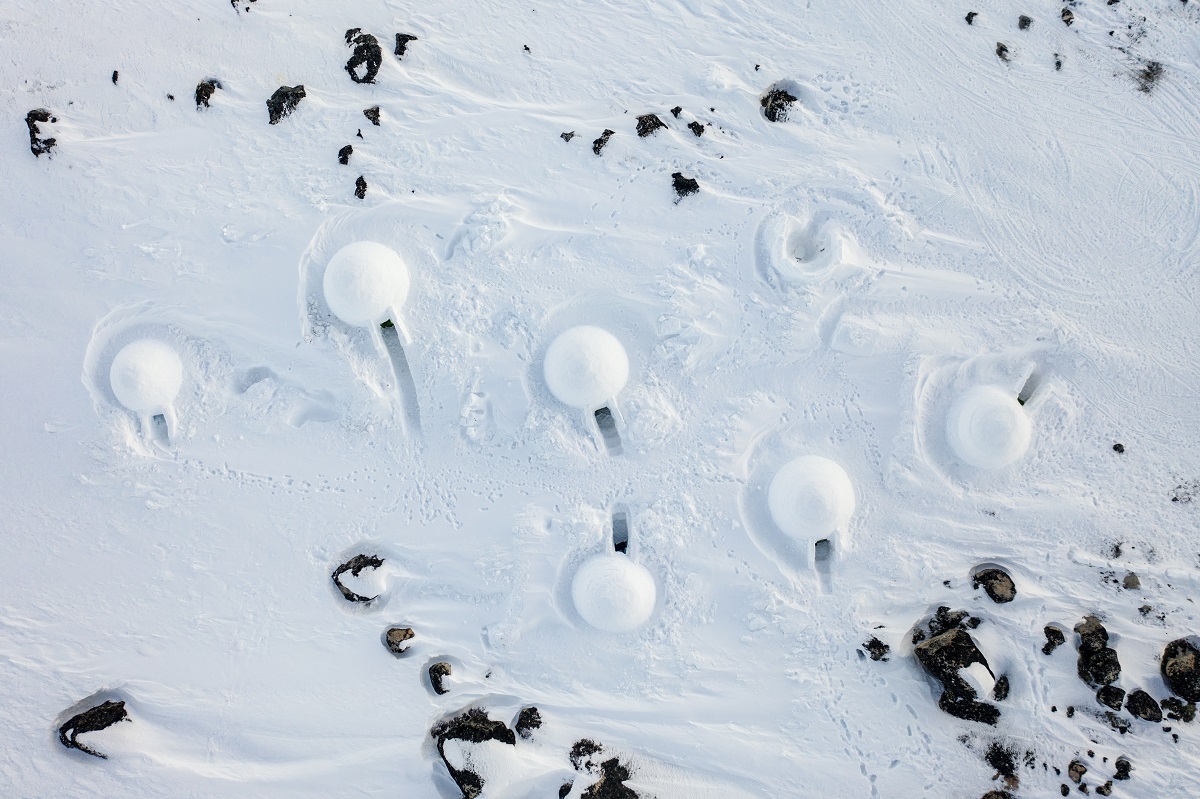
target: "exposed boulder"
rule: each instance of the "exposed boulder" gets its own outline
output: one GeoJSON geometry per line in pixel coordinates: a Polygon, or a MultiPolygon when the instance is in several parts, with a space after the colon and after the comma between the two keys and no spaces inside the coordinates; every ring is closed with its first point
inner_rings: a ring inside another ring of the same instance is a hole
{"type": "Polygon", "coordinates": [[[1081,637],[1078,650],[1078,674],[1082,680],[1093,687],[1111,684],[1119,678],[1121,669],[1116,651],[1108,646],[1108,633],[1097,617],[1089,615],[1073,629],[1081,637]]]}
{"type": "Polygon", "coordinates": [[[1074,18],[1074,14],[1070,9],[1064,8],[1061,12],[1061,18],[1064,23],[1068,26],[1072,25],[1074,18]]]}
{"type": "Polygon", "coordinates": [[[687,177],[678,171],[672,174],[673,187],[677,195],[676,203],[686,196],[698,193],[700,188],[698,181],[692,178],[687,177]]]}
{"type": "Polygon", "coordinates": [[[1170,697],[1162,701],[1161,707],[1169,720],[1180,721],[1187,723],[1194,721],[1196,714],[1196,706],[1194,702],[1188,702],[1186,703],[1175,697],[1170,697]]]}
{"type": "Polygon", "coordinates": [[[646,114],[637,117],[637,123],[636,130],[639,137],[644,138],[654,133],[658,130],[667,127],[656,114],[646,114]]]}
{"type": "Polygon", "coordinates": [[[77,736],[86,733],[100,731],[129,718],[124,701],[106,701],[101,704],[72,717],[59,728],[59,741],[66,748],[79,750],[89,755],[107,760],[107,755],[97,751],[78,741],[77,736]]]}
{"type": "Polygon", "coordinates": [[[979,571],[973,575],[973,587],[977,589],[982,587],[994,603],[1007,603],[1013,601],[1017,593],[1015,583],[1007,572],[999,568],[988,568],[979,571]]]}
{"type": "Polygon", "coordinates": [[[1046,642],[1043,646],[1042,651],[1043,655],[1050,655],[1060,646],[1065,643],[1065,635],[1062,631],[1055,627],[1048,625],[1044,627],[1044,634],[1046,638],[1046,642]]]}
{"type": "Polygon", "coordinates": [[[574,744],[570,753],[570,760],[575,770],[586,771],[593,775],[599,775],[599,779],[591,785],[582,795],[583,799],[638,799],[638,794],[624,784],[631,776],[630,768],[620,763],[619,758],[608,758],[600,762],[595,756],[602,752],[603,747],[589,739],[581,739],[574,744]]]}
{"type": "Polygon", "coordinates": [[[1167,644],[1161,659],[1160,671],[1167,686],[1172,693],[1189,702],[1200,702],[1200,648],[1186,638],[1181,638],[1167,644]]]}
{"type": "Polygon", "coordinates": [[[342,165],[348,165],[350,157],[353,153],[353,146],[348,144],[341,148],[338,153],[338,162],[342,165]]]}
{"type": "Polygon", "coordinates": [[[937,704],[943,711],[959,718],[995,725],[1000,716],[999,709],[989,704],[979,702],[977,694],[973,687],[958,674],[960,670],[980,663],[992,673],[986,659],[966,630],[955,628],[916,645],[914,652],[919,662],[927,673],[942,684],[944,690],[937,704]]]}
{"type": "Polygon", "coordinates": [[[539,710],[535,707],[530,706],[522,709],[519,713],[514,726],[515,731],[517,735],[524,739],[530,738],[534,730],[539,729],[542,725],[542,718],[539,710]]]}
{"type": "Polygon", "coordinates": [[[292,87],[280,86],[266,102],[269,112],[270,124],[277,124],[283,119],[293,113],[302,99],[306,96],[305,88],[302,84],[292,87]]]}
{"type": "Polygon", "coordinates": [[[400,627],[393,627],[386,630],[384,637],[384,644],[388,651],[398,657],[406,653],[409,649],[407,642],[411,640],[415,637],[415,633],[412,628],[400,627]]]}
{"type": "Polygon", "coordinates": [[[360,175],[356,180],[355,189],[355,196],[359,199],[365,199],[368,187],[364,177],[360,175]]]}
{"type": "Polygon", "coordinates": [[[1144,690],[1138,689],[1129,694],[1126,703],[1126,710],[1132,715],[1146,721],[1158,723],[1163,720],[1162,711],[1157,701],[1144,690]]]}
{"type": "Polygon", "coordinates": [[[863,649],[865,649],[873,661],[887,661],[890,650],[890,646],[878,638],[873,636],[867,641],[862,644],[863,649]]]}
{"type": "Polygon", "coordinates": [[[395,44],[394,53],[397,58],[402,58],[406,54],[407,46],[410,42],[418,41],[418,37],[408,34],[398,32],[395,36],[395,44]]]}
{"type": "Polygon", "coordinates": [[[767,120],[773,122],[779,122],[787,120],[791,104],[796,102],[798,98],[780,86],[774,86],[760,98],[760,105],[767,120]]]}
{"type": "Polygon", "coordinates": [[[429,666],[428,673],[431,685],[435,693],[442,696],[450,691],[445,685],[445,679],[452,674],[452,668],[450,663],[443,661],[438,661],[429,666]]]}
{"type": "Polygon", "coordinates": [[[198,83],[195,92],[194,97],[197,109],[210,107],[210,100],[217,89],[224,88],[219,80],[213,78],[209,78],[198,83]]]}
{"type": "Polygon", "coordinates": [[[478,708],[473,708],[447,722],[435,726],[431,731],[431,735],[436,741],[437,750],[451,777],[459,788],[464,799],[474,799],[482,793],[484,783],[481,777],[468,769],[460,769],[451,764],[445,753],[444,745],[447,740],[458,740],[470,743],[481,743],[493,740],[515,746],[516,739],[513,731],[501,722],[489,719],[485,710],[478,708]]]}
{"type": "Polygon", "coordinates": [[[569,143],[576,135],[574,131],[564,132],[560,134],[560,138],[569,143]]]}
{"type": "Polygon", "coordinates": [[[341,575],[349,571],[355,578],[368,568],[375,569],[383,565],[383,559],[372,555],[359,554],[337,567],[332,574],[333,582],[345,599],[352,602],[367,603],[379,597],[366,597],[358,594],[345,587],[340,580],[341,575]]]}
{"type": "Polygon", "coordinates": [[[705,126],[697,121],[695,119],[687,125],[688,129],[691,130],[696,137],[701,137],[705,130],[705,126]]]}
{"type": "Polygon", "coordinates": [[[346,31],[345,36],[346,45],[354,48],[351,57],[345,65],[345,69],[355,83],[373,84],[382,64],[382,50],[375,36],[363,32],[358,28],[353,28],[346,31]],[[359,68],[363,68],[363,72],[360,77],[359,68]]]}
{"type": "Polygon", "coordinates": [[[1018,28],[1021,30],[1026,30],[1030,28],[1032,24],[1032,18],[1026,15],[1020,15],[1018,19],[1018,28]]]}
{"type": "Polygon", "coordinates": [[[43,137],[38,123],[56,123],[58,119],[45,109],[35,109],[28,112],[26,116],[26,122],[29,134],[31,152],[37,157],[43,154],[49,154],[56,145],[56,139],[51,137],[43,137]]]}
{"type": "Polygon", "coordinates": [[[1097,692],[1096,697],[1098,702],[1114,710],[1120,710],[1124,701],[1126,692],[1122,689],[1118,687],[1110,685],[1103,685],[1097,692]]]}
{"type": "Polygon", "coordinates": [[[610,129],[605,129],[601,135],[593,141],[593,151],[595,155],[599,156],[602,150],[608,142],[612,135],[616,132],[610,129]]]}
{"type": "Polygon", "coordinates": [[[378,105],[370,108],[364,109],[363,114],[374,126],[380,126],[380,109],[378,105]]]}
{"type": "Polygon", "coordinates": [[[1127,758],[1121,757],[1115,761],[1114,768],[1115,766],[1114,780],[1129,780],[1132,769],[1132,764],[1127,758]]]}

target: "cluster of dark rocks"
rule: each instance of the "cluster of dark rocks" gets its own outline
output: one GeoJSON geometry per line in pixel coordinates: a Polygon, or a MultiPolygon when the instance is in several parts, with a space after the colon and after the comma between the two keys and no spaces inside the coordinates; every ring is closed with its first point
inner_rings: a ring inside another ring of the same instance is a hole
{"type": "MultiPolygon", "coordinates": [[[[657,114],[647,113],[636,117],[635,131],[639,138],[646,138],[669,126],[657,114]]],[[[699,192],[700,187],[698,181],[679,172],[672,173],[672,186],[676,194],[676,204],[685,197],[699,192]]],[[[592,152],[599,157],[616,131],[606,128],[592,143],[592,152]]],[[[693,119],[686,127],[697,137],[701,137],[706,129],[705,125],[693,119]]],[[[574,131],[560,133],[560,138],[569,143],[577,135],[574,131]]],[[[670,109],[673,118],[678,119],[683,110],[680,105],[670,109]]]]}

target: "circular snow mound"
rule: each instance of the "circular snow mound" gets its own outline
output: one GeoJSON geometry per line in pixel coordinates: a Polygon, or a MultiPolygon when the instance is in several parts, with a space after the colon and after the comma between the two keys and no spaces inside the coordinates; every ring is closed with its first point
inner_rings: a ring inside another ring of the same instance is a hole
{"type": "Polygon", "coordinates": [[[409,290],[409,276],[406,266],[397,253],[387,246],[372,241],[362,241],[345,246],[334,255],[326,268],[323,280],[323,288],[326,301],[333,313],[347,324],[360,327],[384,323],[392,311],[403,305],[409,290]]]}
{"type": "Polygon", "coordinates": [[[623,632],[633,630],[647,621],[653,613],[657,595],[656,584],[648,571],[622,554],[613,553],[595,557],[585,562],[576,574],[572,584],[572,598],[579,615],[592,627],[609,632],[623,632]]]}
{"type": "Polygon", "coordinates": [[[563,332],[551,344],[546,353],[544,365],[544,378],[553,395],[565,404],[587,410],[597,408],[618,394],[627,382],[629,371],[629,361],[624,348],[618,339],[606,330],[592,326],[578,326],[563,332]]]}
{"type": "Polygon", "coordinates": [[[135,413],[161,413],[172,404],[180,389],[183,378],[183,368],[179,356],[170,345],[156,339],[140,339],[128,344],[119,351],[112,363],[110,370],[110,382],[113,392],[120,403],[135,413]]]}
{"type": "Polygon", "coordinates": [[[816,540],[824,539],[836,531],[846,527],[855,509],[856,502],[853,486],[845,470],[835,462],[822,456],[803,456],[789,461],[774,476],[768,489],[768,506],[773,520],[783,532],[793,537],[816,540]]]}
{"type": "Polygon", "coordinates": [[[1027,451],[1031,437],[1031,424],[1028,416],[1014,397],[994,386],[978,386],[967,391],[956,400],[948,414],[946,432],[949,444],[957,456],[969,465],[982,469],[998,469],[1017,461],[1027,451]]]}

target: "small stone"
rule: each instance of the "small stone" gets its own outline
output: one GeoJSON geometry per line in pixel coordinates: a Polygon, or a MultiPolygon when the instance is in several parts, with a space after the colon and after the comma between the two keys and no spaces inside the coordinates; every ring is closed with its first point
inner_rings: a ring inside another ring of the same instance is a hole
{"type": "Polygon", "coordinates": [[[359,199],[363,199],[365,198],[368,187],[364,177],[360,175],[356,180],[355,189],[355,196],[359,199]]]}
{"type": "Polygon", "coordinates": [[[677,195],[677,202],[686,196],[698,193],[700,188],[698,182],[692,178],[686,177],[679,172],[672,173],[673,187],[677,195]]]}
{"type": "Polygon", "coordinates": [[[1132,590],[1140,588],[1140,578],[1135,573],[1129,572],[1124,577],[1122,583],[1123,588],[1130,590],[1132,590]]]}
{"type": "Polygon", "coordinates": [[[1072,24],[1074,20],[1074,16],[1073,12],[1069,9],[1064,8],[1061,13],[1061,17],[1063,22],[1068,26],[1072,24]]]}
{"type": "Polygon", "coordinates": [[[1112,792],[1112,781],[1110,780],[1103,785],[1097,787],[1095,792],[1099,795],[1104,796],[1110,796],[1112,792]]]}
{"type": "Polygon", "coordinates": [[[681,106],[677,106],[669,110],[670,112],[675,118],[679,118],[682,111],[683,110],[681,106]]]}
{"type": "Polygon", "coordinates": [[[416,637],[412,628],[392,627],[387,630],[385,634],[384,641],[385,646],[393,655],[400,656],[407,652],[410,647],[404,643],[416,637]]]}
{"type": "Polygon", "coordinates": [[[592,149],[595,155],[599,156],[611,137],[616,132],[610,129],[605,129],[601,135],[601,136],[594,140],[592,149]]]}
{"type": "Polygon", "coordinates": [[[705,131],[705,126],[697,121],[694,120],[688,124],[688,127],[696,137],[701,137],[705,131]]]}
{"type": "Polygon", "coordinates": [[[1160,671],[1167,686],[1172,693],[1189,702],[1200,701],[1200,649],[1185,637],[1168,643],[1161,658],[1160,671]]]}
{"type": "Polygon", "coordinates": [[[521,710],[515,723],[514,728],[515,732],[523,739],[527,739],[531,738],[533,731],[542,726],[542,719],[539,710],[535,707],[526,707],[521,710]]]}
{"type": "Polygon", "coordinates": [[[363,114],[374,126],[380,126],[380,110],[379,106],[364,109],[363,114]]]}
{"type": "Polygon", "coordinates": [[[996,55],[1003,61],[1008,63],[1009,59],[1009,48],[1003,43],[997,42],[995,50],[996,55]]]}
{"type": "Polygon", "coordinates": [[[353,152],[353,146],[348,144],[341,148],[338,153],[338,162],[342,165],[348,165],[350,157],[353,152]]]}
{"type": "Polygon", "coordinates": [[[888,661],[888,654],[890,651],[890,646],[876,637],[873,637],[862,644],[863,648],[867,651],[870,657],[874,661],[888,661]]]}
{"type": "Polygon", "coordinates": [[[450,663],[444,661],[436,662],[429,666],[428,673],[431,685],[436,694],[443,695],[450,691],[445,685],[445,679],[450,676],[452,672],[452,668],[450,663]]]}
{"type": "Polygon", "coordinates": [[[222,88],[222,84],[216,79],[210,78],[199,82],[195,90],[194,97],[197,109],[210,107],[210,101],[215,91],[222,88]]]}
{"type": "Polygon", "coordinates": [[[559,135],[565,142],[569,142],[575,137],[576,133],[573,131],[569,132],[564,132],[559,135]]]}
{"type": "Polygon", "coordinates": [[[1032,18],[1026,15],[1020,15],[1018,21],[1018,26],[1020,30],[1026,30],[1030,28],[1032,23],[1032,18]]]}
{"type": "Polygon", "coordinates": [[[1044,634],[1046,638],[1046,642],[1042,649],[1043,655],[1051,655],[1056,648],[1065,643],[1065,636],[1063,632],[1056,627],[1048,626],[1044,626],[1044,634]]]}
{"type": "Polygon", "coordinates": [[[1086,766],[1078,760],[1071,762],[1068,767],[1068,776],[1071,781],[1077,784],[1081,783],[1081,778],[1086,774],[1087,770],[1086,766]]]}
{"type": "Polygon", "coordinates": [[[996,603],[1007,603],[1013,601],[1017,593],[1014,581],[1007,572],[999,568],[989,568],[977,572],[973,577],[973,588],[978,589],[981,585],[991,600],[996,603]]]}
{"type": "Polygon", "coordinates": [[[1123,444],[1119,443],[1115,443],[1111,449],[1119,454],[1123,454],[1125,452],[1125,448],[1123,444]]]}
{"type": "Polygon", "coordinates": [[[119,73],[116,69],[112,72],[111,79],[113,85],[118,85],[119,73]]]}
{"type": "Polygon", "coordinates": [[[667,127],[656,114],[646,114],[638,117],[636,129],[638,137],[644,138],[654,133],[659,129],[667,127]]]}
{"type": "Polygon", "coordinates": [[[292,87],[280,86],[266,102],[269,112],[270,124],[275,125],[295,111],[300,102],[306,95],[304,85],[299,85],[292,87]]]}
{"type": "Polygon", "coordinates": [[[409,34],[397,33],[395,36],[395,46],[394,53],[397,58],[402,58],[406,53],[409,42],[419,41],[417,37],[409,34]]]}
{"type": "Polygon", "coordinates": [[[1069,786],[1065,784],[1060,784],[1060,794],[1065,797],[1069,795],[1070,791],[1069,786]]]}
{"type": "Polygon", "coordinates": [[[968,25],[973,25],[974,20],[978,16],[977,12],[971,11],[966,14],[965,19],[968,25]]]}
{"type": "Polygon", "coordinates": [[[1129,780],[1132,769],[1131,763],[1127,758],[1121,757],[1114,762],[1115,769],[1114,780],[1129,780]]]}
{"type": "Polygon", "coordinates": [[[1129,694],[1126,703],[1126,710],[1132,715],[1143,720],[1159,724],[1163,718],[1160,706],[1156,700],[1143,690],[1139,689],[1129,694]]]}
{"type": "Polygon", "coordinates": [[[1098,702],[1114,710],[1120,710],[1122,706],[1125,696],[1125,691],[1118,687],[1110,685],[1105,685],[1098,690],[1096,696],[1098,702]]]}

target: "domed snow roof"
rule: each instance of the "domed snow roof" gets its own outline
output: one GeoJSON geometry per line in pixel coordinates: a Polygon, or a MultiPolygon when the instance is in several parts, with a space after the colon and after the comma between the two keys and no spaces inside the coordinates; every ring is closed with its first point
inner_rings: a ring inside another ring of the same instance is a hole
{"type": "Polygon", "coordinates": [[[653,613],[657,593],[656,584],[648,571],[622,554],[611,553],[592,558],[584,563],[575,575],[572,586],[572,597],[576,608],[582,618],[593,627],[608,632],[623,632],[632,630],[646,622],[653,613]]]}
{"type": "Polygon", "coordinates": [[[544,377],[553,395],[565,404],[587,410],[598,408],[618,394],[627,382],[629,371],[629,361],[624,348],[618,339],[606,330],[592,326],[577,326],[562,333],[552,342],[546,353],[544,365],[544,377]]]}
{"type": "Polygon", "coordinates": [[[334,255],[325,270],[323,288],[326,301],[330,308],[343,322],[355,326],[368,326],[386,321],[392,309],[397,309],[405,302],[409,289],[409,276],[406,266],[397,253],[390,248],[376,242],[362,241],[345,246],[334,255]]]}
{"type": "Polygon", "coordinates": [[[789,461],[774,476],[768,490],[768,505],[772,518],[781,530],[790,536],[811,540],[820,540],[847,526],[854,512],[856,503],[853,486],[845,470],[835,462],[822,456],[803,456],[789,461]]]}
{"type": "Polygon", "coordinates": [[[994,386],[978,386],[967,391],[956,400],[948,414],[946,431],[948,442],[957,456],[969,465],[982,469],[998,469],[1013,463],[1024,455],[1030,443],[1032,428],[1030,419],[1015,397],[994,386]]]}
{"type": "Polygon", "coordinates": [[[183,368],[179,356],[170,345],[156,339],[141,339],[128,344],[120,350],[114,359],[110,368],[110,382],[113,392],[121,404],[135,413],[158,413],[167,409],[174,401],[181,387],[183,376],[183,368]]]}

